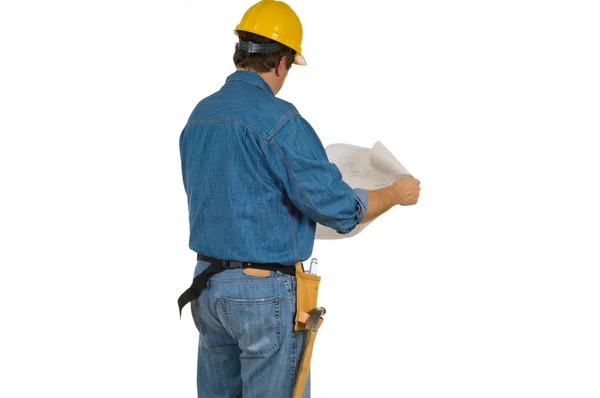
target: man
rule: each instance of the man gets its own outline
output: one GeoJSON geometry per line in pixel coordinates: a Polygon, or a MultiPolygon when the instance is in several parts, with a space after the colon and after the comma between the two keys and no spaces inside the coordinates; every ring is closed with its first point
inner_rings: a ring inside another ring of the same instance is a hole
{"type": "MultiPolygon", "coordinates": [[[[276,97],[286,79],[292,64],[306,65],[301,50],[302,26],[295,12],[283,1],[265,0],[254,5],[246,12],[236,30],[239,39],[233,58],[236,68],[219,91],[200,101],[192,113],[180,137],[180,148],[183,179],[188,201],[190,229],[189,247],[199,255],[194,276],[203,281],[181,296],[180,308],[191,300],[193,318],[200,333],[197,378],[198,396],[205,398],[230,397],[291,398],[307,336],[305,331],[294,331],[296,277],[293,272],[294,265],[309,258],[312,252],[317,222],[347,234],[360,222],[371,221],[395,205],[414,205],[419,197],[419,180],[407,177],[383,189],[371,191],[350,188],[342,179],[338,168],[328,161],[323,145],[314,130],[293,105],[276,97]]],[[[310,397],[310,387],[307,381],[303,397],[310,397]]]]}

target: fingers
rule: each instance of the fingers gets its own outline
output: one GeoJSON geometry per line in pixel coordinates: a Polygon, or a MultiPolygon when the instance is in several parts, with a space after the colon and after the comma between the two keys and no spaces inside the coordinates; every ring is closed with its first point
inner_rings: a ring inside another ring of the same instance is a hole
{"type": "Polygon", "coordinates": [[[420,186],[420,180],[417,179],[413,177],[409,177],[405,182],[410,185],[413,186],[420,186]]]}
{"type": "Polygon", "coordinates": [[[404,206],[413,205],[417,203],[420,193],[420,180],[413,177],[404,177],[394,182],[398,193],[398,201],[397,203],[404,206]]]}
{"type": "Polygon", "coordinates": [[[401,205],[408,206],[413,205],[417,203],[419,198],[421,189],[419,179],[411,178],[403,187],[400,202],[401,205]]]}

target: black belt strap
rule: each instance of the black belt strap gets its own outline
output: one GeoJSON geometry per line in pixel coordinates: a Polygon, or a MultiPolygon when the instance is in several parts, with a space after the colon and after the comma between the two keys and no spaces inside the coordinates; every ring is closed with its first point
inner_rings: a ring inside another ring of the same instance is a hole
{"type": "Polygon", "coordinates": [[[183,307],[188,303],[198,298],[203,290],[207,287],[208,279],[213,275],[221,272],[227,269],[252,268],[267,270],[279,271],[286,274],[295,276],[295,266],[289,266],[276,263],[259,263],[243,262],[227,260],[221,260],[199,254],[198,253],[197,260],[210,262],[210,265],[201,273],[194,278],[192,284],[178,299],[178,304],[181,317],[183,307]]]}

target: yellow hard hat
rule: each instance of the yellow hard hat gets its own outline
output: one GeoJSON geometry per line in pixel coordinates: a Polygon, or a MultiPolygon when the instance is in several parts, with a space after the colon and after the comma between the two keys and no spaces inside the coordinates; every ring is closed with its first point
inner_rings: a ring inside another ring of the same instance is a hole
{"type": "Polygon", "coordinates": [[[272,0],[261,0],[247,10],[235,30],[245,31],[259,35],[268,38],[291,48],[296,51],[294,64],[303,65],[307,65],[303,56],[301,47],[303,32],[302,25],[299,18],[289,5],[282,1],[272,0]]]}

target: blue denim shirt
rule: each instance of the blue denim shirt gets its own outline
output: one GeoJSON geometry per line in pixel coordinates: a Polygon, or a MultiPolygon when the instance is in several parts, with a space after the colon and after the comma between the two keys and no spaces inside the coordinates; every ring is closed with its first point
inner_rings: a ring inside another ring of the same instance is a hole
{"type": "Polygon", "coordinates": [[[221,259],[258,262],[273,262],[291,265],[309,258],[313,250],[316,222],[334,229],[341,233],[348,233],[364,218],[368,199],[366,192],[360,189],[353,189],[343,181],[339,169],[329,161],[322,143],[313,129],[292,104],[276,97],[261,76],[254,72],[238,70],[229,76],[221,89],[198,103],[181,134],[179,143],[184,187],[187,195],[190,227],[189,247],[193,251],[221,259]]]}

